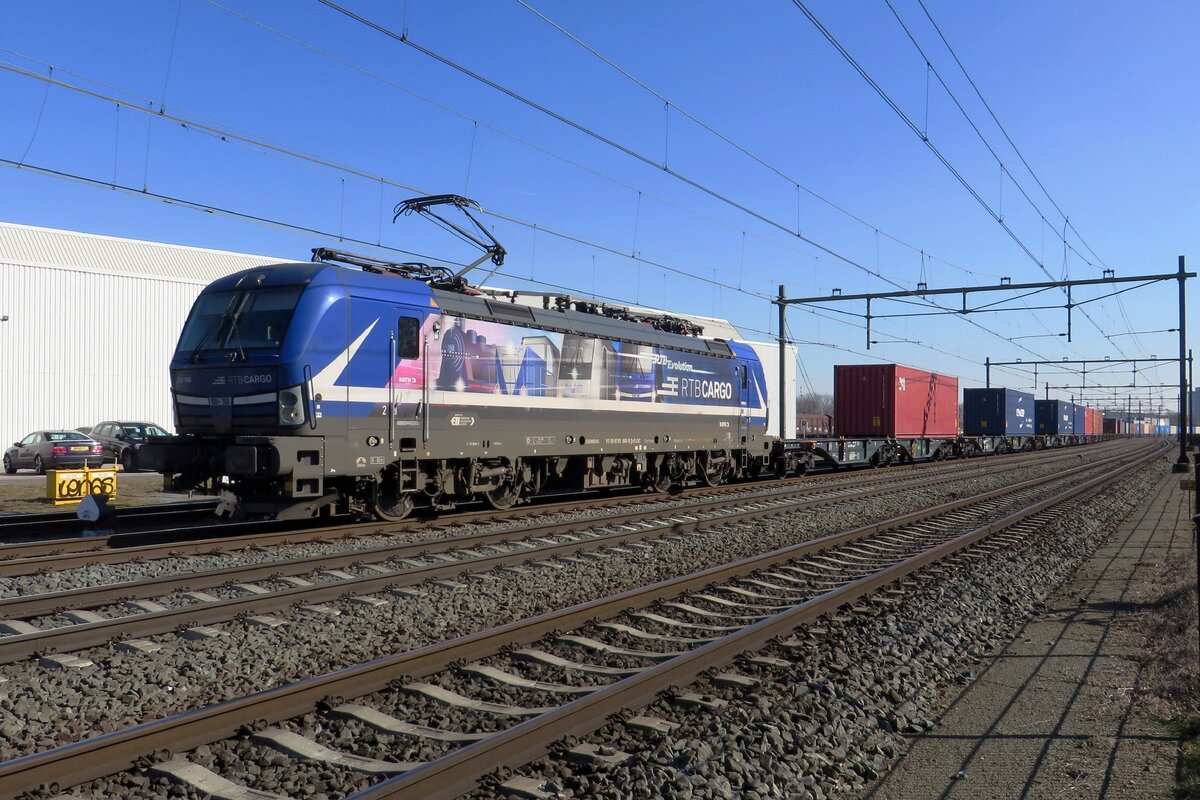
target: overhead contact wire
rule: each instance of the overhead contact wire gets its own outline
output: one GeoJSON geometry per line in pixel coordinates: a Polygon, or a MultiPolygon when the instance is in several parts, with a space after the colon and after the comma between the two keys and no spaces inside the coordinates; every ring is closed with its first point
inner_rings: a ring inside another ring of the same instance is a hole
{"type": "MultiPolygon", "coordinates": [[[[525,0],[515,0],[544,22],[639,87],[721,141],[790,184],[852,220],[900,245],[917,252],[923,249],[883,230],[838,203],[824,196],[695,115],[683,108],[659,91],[627,70],[549,17],[525,0]]],[[[970,275],[986,274],[954,263],[942,258],[926,253],[931,258],[970,275]]]]}
{"type": "MultiPolygon", "coordinates": [[[[828,247],[705,185],[700,182],[622,144],[496,82],[412,40],[406,32],[398,33],[358,14],[330,0],[316,0],[331,9],[402,44],[406,45],[431,58],[489,87],[627,155],[644,164],[652,167],[784,233],[808,244],[840,261],[899,289],[908,291],[908,287],[828,247]]],[[[1005,337],[964,316],[967,323],[1000,339],[1007,341],[1005,337]]],[[[929,300],[929,305],[947,311],[951,310],[929,300]]],[[[1041,356],[1025,346],[1018,347],[1033,355],[1041,356]]],[[[960,176],[965,186],[973,190],[960,176]]],[[[979,201],[988,207],[980,196],[979,201]]]]}
{"type": "MultiPolygon", "coordinates": [[[[1003,161],[990,142],[980,129],[933,64],[893,4],[891,0],[884,0],[906,35],[917,51],[926,62],[927,68],[932,72],[981,142],[1001,168],[1002,176],[1006,172],[1003,161]]],[[[1043,261],[1034,255],[1030,250],[1003,221],[1003,214],[992,213],[997,222],[1009,232],[1040,270],[1053,280],[1043,261]]],[[[1009,178],[1043,222],[1050,224],[1041,209],[1013,174],[1008,173],[1009,178]]],[[[1073,252],[1092,268],[1097,267],[1093,264],[1069,243],[1064,231],[1061,237],[1064,247],[1064,273],[1066,268],[1066,255],[1068,251],[1073,252]]],[[[1081,309],[1084,316],[1103,336],[1104,330],[1085,310],[1081,309]]],[[[1113,345],[1122,356],[1126,355],[1119,345],[1113,345]]],[[[921,135],[926,144],[932,147],[926,134],[921,135]]],[[[976,193],[977,200],[981,197],[976,193]]]]}

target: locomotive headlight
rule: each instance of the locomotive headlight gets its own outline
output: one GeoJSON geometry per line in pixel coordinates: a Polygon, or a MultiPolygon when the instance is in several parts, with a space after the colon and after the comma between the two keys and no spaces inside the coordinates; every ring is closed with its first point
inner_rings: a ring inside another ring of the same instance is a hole
{"type": "Polygon", "coordinates": [[[303,395],[301,387],[298,386],[283,390],[278,393],[278,408],[280,424],[289,425],[299,425],[305,422],[305,412],[302,399],[303,395]]]}

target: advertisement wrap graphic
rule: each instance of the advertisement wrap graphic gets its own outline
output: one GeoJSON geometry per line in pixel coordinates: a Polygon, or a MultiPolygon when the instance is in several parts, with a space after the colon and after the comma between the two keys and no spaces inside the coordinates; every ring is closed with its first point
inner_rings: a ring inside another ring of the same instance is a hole
{"type": "MultiPolygon", "coordinates": [[[[426,374],[437,391],[536,397],[689,405],[740,406],[738,364],[735,359],[662,349],[647,345],[615,341],[435,314],[426,319],[422,332],[426,364],[423,369],[419,360],[400,362],[392,378],[393,387],[420,390],[426,374]],[[433,332],[434,323],[440,325],[440,337],[433,332]]],[[[755,405],[757,392],[751,392],[750,405],[755,405]]]]}

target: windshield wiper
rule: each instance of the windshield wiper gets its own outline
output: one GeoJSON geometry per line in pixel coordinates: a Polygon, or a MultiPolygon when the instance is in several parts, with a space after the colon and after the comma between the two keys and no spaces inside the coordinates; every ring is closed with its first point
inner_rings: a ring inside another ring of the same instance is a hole
{"type": "MultiPolygon", "coordinates": [[[[237,320],[248,299],[248,294],[244,292],[242,294],[232,299],[228,307],[222,314],[219,322],[207,330],[191,351],[188,357],[189,363],[196,363],[205,344],[217,333],[223,345],[228,345],[229,338],[235,332],[237,320]],[[223,337],[219,336],[221,330],[226,331],[223,337]]],[[[245,356],[239,345],[239,350],[243,361],[245,356]]]]}
{"type": "Polygon", "coordinates": [[[236,352],[231,354],[231,362],[246,361],[246,356],[240,335],[240,331],[235,317],[231,324],[232,324],[227,340],[228,345],[232,339],[236,347],[236,352]]]}

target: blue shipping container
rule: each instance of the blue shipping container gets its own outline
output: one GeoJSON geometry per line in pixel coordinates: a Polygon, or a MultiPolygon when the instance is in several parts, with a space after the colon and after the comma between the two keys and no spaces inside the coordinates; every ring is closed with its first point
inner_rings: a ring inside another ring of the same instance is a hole
{"type": "Polygon", "coordinates": [[[1085,418],[1086,414],[1086,407],[1078,404],[1066,404],[1072,406],[1073,410],[1073,428],[1071,432],[1077,434],[1084,434],[1086,430],[1086,422],[1085,418]]]}
{"type": "Polygon", "coordinates": [[[1035,430],[1038,435],[1049,435],[1070,434],[1074,432],[1074,417],[1073,404],[1058,400],[1035,400],[1035,430]]]}
{"type": "Polygon", "coordinates": [[[1026,436],[1035,434],[1035,407],[1033,394],[1002,388],[985,388],[981,389],[963,389],[963,418],[964,434],[970,436],[1026,436]]]}

